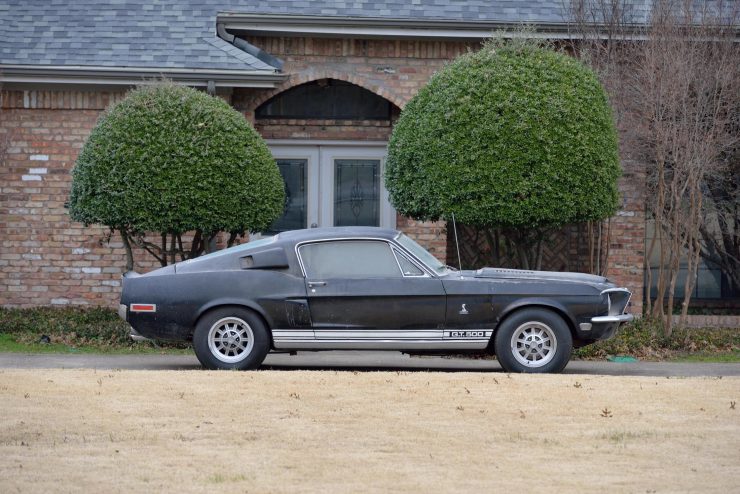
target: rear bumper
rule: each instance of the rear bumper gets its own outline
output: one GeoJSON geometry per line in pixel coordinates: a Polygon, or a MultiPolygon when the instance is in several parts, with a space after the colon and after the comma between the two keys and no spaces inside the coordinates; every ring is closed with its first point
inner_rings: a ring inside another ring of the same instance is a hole
{"type": "Polygon", "coordinates": [[[123,304],[119,304],[118,312],[117,310],[118,315],[122,320],[127,321],[127,305],[123,304]]]}
{"type": "Polygon", "coordinates": [[[138,333],[135,329],[131,328],[130,331],[130,336],[133,341],[140,342],[147,341],[151,341],[150,339],[145,337],[138,333]]]}
{"type": "MultiPolygon", "coordinates": [[[[132,340],[138,342],[147,341],[151,341],[150,338],[143,336],[137,331],[133,327],[129,327],[130,331],[130,336],[132,340]]],[[[125,321],[127,321],[127,305],[123,304],[119,304],[118,312],[118,316],[125,321]]]]}

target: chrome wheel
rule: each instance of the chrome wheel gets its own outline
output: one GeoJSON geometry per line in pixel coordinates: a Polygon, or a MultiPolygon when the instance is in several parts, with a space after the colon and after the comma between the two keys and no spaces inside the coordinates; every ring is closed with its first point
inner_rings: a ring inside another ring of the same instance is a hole
{"type": "Polygon", "coordinates": [[[228,363],[234,363],[239,362],[246,358],[251,352],[254,346],[254,334],[252,329],[248,323],[241,319],[236,317],[226,317],[215,322],[211,327],[208,333],[207,338],[209,348],[214,357],[223,362],[228,363]]]}
{"type": "Polygon", "coordinates": [[[557,349],[557,339],[553,330],[547,325],[543,323],[533,321],[522,324],[515,330],[511,338],[511,351],[516,361],[525,366],[531,368],[541,367],[549,363],[555,356],[557,349]]]}

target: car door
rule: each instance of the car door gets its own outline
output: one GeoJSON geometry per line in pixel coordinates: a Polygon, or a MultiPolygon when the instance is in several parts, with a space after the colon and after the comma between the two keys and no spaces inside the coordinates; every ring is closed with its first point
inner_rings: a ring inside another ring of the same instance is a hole
{"type": "Polygon", "coordinates": [[[442,282],[428,274],[384,240],[362,240],[352,239],[313,242],[300,245],[298,251],[305,273],[308,302],[316,338],[350,341],[378,342],[403,339],[416,340],[441,338],[445,320],[446,298],[442,282]]]}

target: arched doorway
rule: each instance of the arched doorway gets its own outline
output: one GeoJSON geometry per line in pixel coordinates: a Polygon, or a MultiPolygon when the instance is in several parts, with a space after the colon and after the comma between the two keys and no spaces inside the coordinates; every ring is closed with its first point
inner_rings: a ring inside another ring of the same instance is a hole
{"type": "Polygon", "coordinates": [[[366,89],[350,83],[333,79],[322,79],[297,86],[280,93],[264,103],[255,110],[255,125],[265,136],[285,181],[286,191],[286,207],[283,216],[272,225],[272,232],[301,228],[333,226],[378,226],[395,229],[396,213],[390,205],[383,181],[387,142],[393,122],[400,110],[389,101],[366,89]]]}

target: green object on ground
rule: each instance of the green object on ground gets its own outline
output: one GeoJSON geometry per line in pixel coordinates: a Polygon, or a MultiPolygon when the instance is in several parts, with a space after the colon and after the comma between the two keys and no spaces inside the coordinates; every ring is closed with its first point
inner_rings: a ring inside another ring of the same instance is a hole
{"type": "Polygon", "coordinates": [[[607,357],[607,360],[611,362],[622,363],[631,363],[639,361],[635,358],[631,356],[625,356],[621,355],[611,356],[611,355],[607,357]]]}

